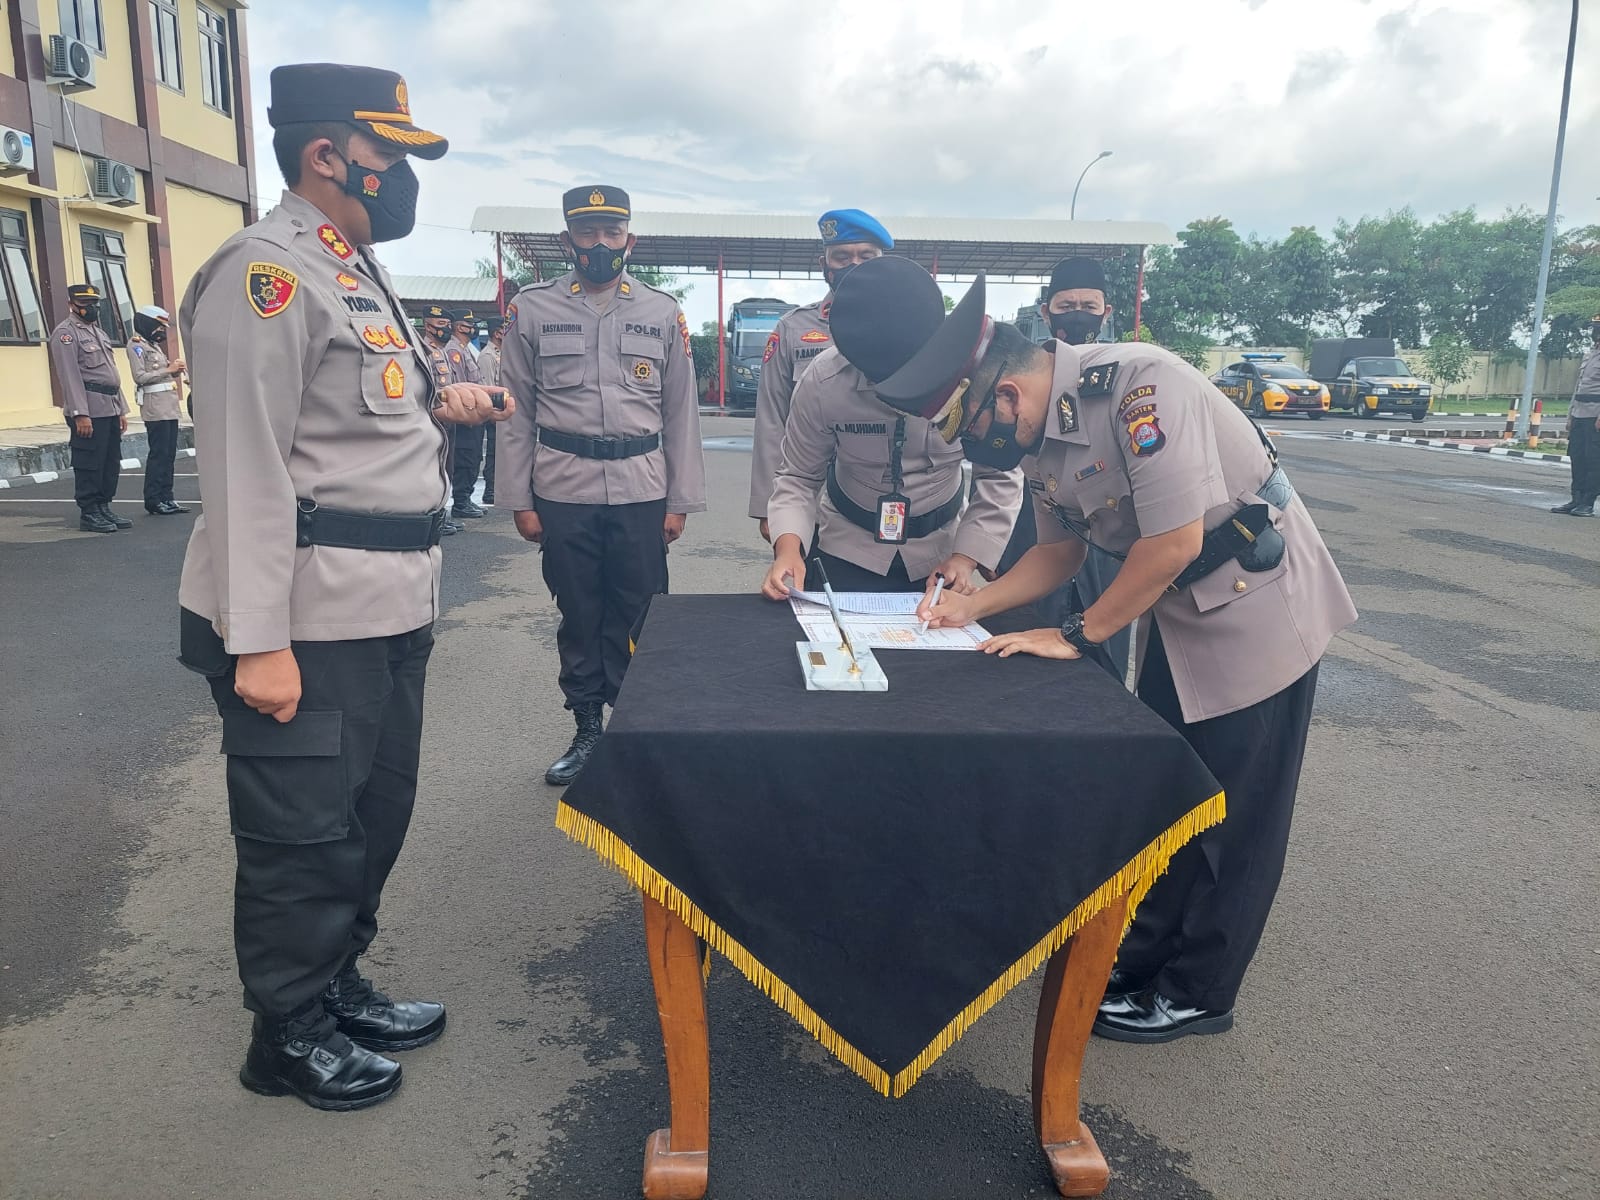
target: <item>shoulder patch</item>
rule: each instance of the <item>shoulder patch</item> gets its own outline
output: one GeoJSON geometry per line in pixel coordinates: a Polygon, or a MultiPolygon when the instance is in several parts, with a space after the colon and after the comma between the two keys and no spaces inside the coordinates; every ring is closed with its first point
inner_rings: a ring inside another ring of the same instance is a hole
{"type": "Polygon", "coordinates": [[[680,310],[677,315],[677,321],[686,358],[692,359],[693,355],[688,324],[685,316],[680,310]]]}
{"type": "Polygon", "coordinates": [[[776,352],[778,348],[780,340],[780,335],[776,329],[769,336],[764,351],[762,361],[765,363],[769,362],[776,352]]]}
{"type": "Polygon", "coordinates": [[[292,272],[278,265],[264,262],[253,262],[248,265],[246,275],[246,294],[251,307],[263,318],[270,318],[280,314],[289,306],[298,290],[298,277],[292,272]]]}
{"type": "Polygon", "coordinates": [[[452,350],[449,355],[451,363],[459,365],[463,359],[460,351],[452,350]]]}
{"type": "Polygon", "coordinates": [[[1136,403],[1141,400],[1155,395],[1156,389],[1155,385],[1146,384],[1135,388],[1123,396],[1118,406],[1118,415],[1120,416],[1136,403]]]}
{"type": "Polygon", "coordinates": [[[1092,367],[1080,376],[1078,394],[1080,398],[1096,397],[1109,395],[1113,391],[1119,366],[1117,362],[1109,362],[1092,367]]]}
{"type": "Polygon", "coordinates": [[[72,334],[68,332],[64,332],[59,335],[60,344],[69,345],[74,344],[74,338],[72,334]]]}
{"type": "Polygon", "coordinates": [[[1165,446],[1167,438],[1160,426],[1155,403],[1147,403],[1135,407],[1121,419],[1125,420],[1130,452],[1136,457],[1150,457],[1165,446]]]}
{"type": "Polygon", "coordinates": [[[342,261],[346,261],[354,256],[354,250],[333,225],[329,224],[320,225],[316,232],[319,239],[329,251],[342,261]]]}
{"type": "Polygon", "coordinates": [[[507,308],[503,324],[504,331],[508,336],[517,322],[518,309],[514,300],[507,308]]]}
{"type": "Polygon", "coordinates": [[[1058,396],[1057,405],[1059,433],[1065,435],[1076,431],[1079,426],[1079,420],[1075,404],[1070,392],[1063,392],[1058,396]]]}
{"type": "Polygon", "coordinates": [[[130,351],[141,358],[144,356],[144,345],[136,341],[131,341],[129,345],[130,351]]]}

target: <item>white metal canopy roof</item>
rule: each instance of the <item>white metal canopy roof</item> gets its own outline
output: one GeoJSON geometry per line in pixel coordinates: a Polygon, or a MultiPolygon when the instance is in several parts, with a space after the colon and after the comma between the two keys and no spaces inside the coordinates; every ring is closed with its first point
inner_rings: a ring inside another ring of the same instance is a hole
{"type": "MultiPolygon", "coordinates": [[[[1057,260],[1070,254],[1099,258],[1116,257],[1144,246],[1177,244],[1170,228],[1155,222],[1081,221],[997,218],[889,217],[880,219],[895,239],[894,252],[914,259],[941,276],[971,276],[982,270],[992,278],[1044,280],[1057,260]]],[[[713,214],[670,212],[635,212],[630,227],[640,240],[631,261],[641,265],[666,268],[717,270],[720,260],[724,273],[768,277],[816,273],[820,241],[815,216],[784,214],[713,214]]],[[[483,205],[474,214],[472,230],[499,234],[525,263],[564,261],[567,255],[558,238],[566,225],[560,209],[483,205]]]]}

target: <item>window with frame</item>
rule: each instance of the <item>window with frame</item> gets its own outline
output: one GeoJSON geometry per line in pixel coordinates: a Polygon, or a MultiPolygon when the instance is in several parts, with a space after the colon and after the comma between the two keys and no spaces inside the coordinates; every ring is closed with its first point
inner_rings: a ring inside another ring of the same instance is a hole
{"type": "Polygon", "coordinates": [[[177,0],[149,0],[153,60],[156,76],[160,83],[177,91],[183,91],[177,0]]]}
{"type": "Polygon", "coordinates": [[[115,345],[125,345],[133,324],[134,306],[126,268],[126,252],[123,234],[114,231],[85,227],[81,231],[85,270],[85,282],[95,287],[103,298],[99,314],[99,322],[115,345]]]}
{"type": "Polygon", "coordinates": [[[101,8],[101,0],[59,0],[61,33],[87,43],[102,55],[107,51],[101,8]]]}
{"type": "Polygon", "coordinates": [[[228,48],[228,34],[226,16],[198,4],[202,99],[206,105],[225,115],[232,115],[232,87],[228,48]]]}
{"type": "Polygon", "coordinates": [[[0,209],[0,343],[39,343],[45,338],[44,317],[33,275],[27,238],[27,223],[23,213],[13,210],[0,209]]]}

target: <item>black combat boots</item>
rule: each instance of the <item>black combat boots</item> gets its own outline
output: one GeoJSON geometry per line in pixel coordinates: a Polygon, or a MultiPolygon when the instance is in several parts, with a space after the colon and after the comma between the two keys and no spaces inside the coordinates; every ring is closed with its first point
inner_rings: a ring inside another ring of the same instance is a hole
{"type": "Polygon", "coordinates": [[[352,961],[330,982],[322,997],[323,1006],[336,1022],[339,1032],[366,1049],[386,1053],[417,1048],[436,1040],[446,1028],[446,1011],[442,1004],[420,1001],[393,1001],[361,976],[352,961]]]}
{"type": "Polygon", "coordinates": [[[114,533],[118,531],[117,525],[110,519],[101,515],[97,506],[80,510],[80,531],[96,533],[114,533]]]}
{"type": "Polygon", "coordinates": [[[573,710],[577,727],[576,735],[566,752],[549,767],[545,775],[545,783],[555,786],[565,786],[574,780],[590,757],[603,732],[603,706],[600,702],[575,705],[573,710]]]}
{"type": "Polygon", "coordinates": [[[121,530],[132,529],[133,521],[118,515],[113,511],[108,503],[102,503],[97,506],[97,511],[104,520],[111,522],[116,529],[121,530]]]}
{"type": "Polygon", "coordinates": [[[401,1065],[358,1045],[336,1029],[335,1020],[316,1002],[297,1016],[275,1020],[256,1016],[250,1046],[239,1078],[244,1087],[259,1094],[273,1096],[293,1094],[312,1107],[329,1111],[350,1111],[375,1105],[391,1096],[401,1084],[401,1065]]]}

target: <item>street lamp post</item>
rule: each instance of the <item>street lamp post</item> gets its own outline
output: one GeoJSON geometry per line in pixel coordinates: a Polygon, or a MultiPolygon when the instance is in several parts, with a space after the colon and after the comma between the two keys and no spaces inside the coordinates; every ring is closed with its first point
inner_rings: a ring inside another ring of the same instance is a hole
{"type": "Polygon", "coordinates": [[[1104,150],[1087,164],[1081,173],[1075,186],[1072,196],[1069,214],[1069,219],[1075,219],[1075,208],[1077,195],[1084,177],[1096,162],[1112,155],[1112,151],[1104,150]]]}
{"type": "Polygon", "coordinates": [[[1572,9],[1552,178],[1528,353],[1526,362],[1524,384],[1518,412],[1517,433],[1519,438],[1527,437],[1532,411],[1532,393],[1541,332],[1557,211],[1558,195],[1571,88],[1575,46],[1579,15],[1579,0],[1572,0],[1572,9]]]}

